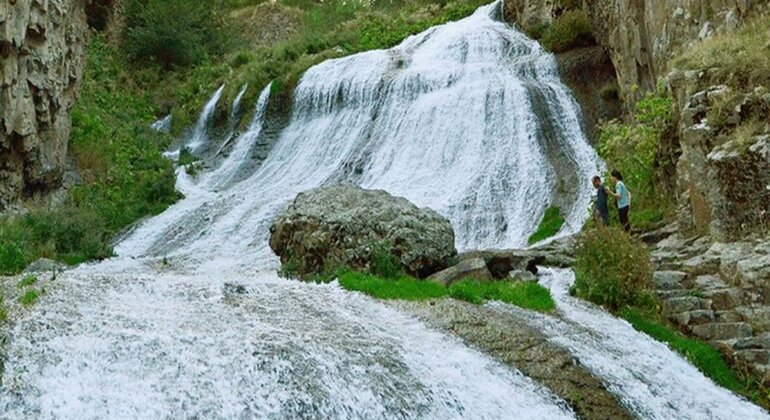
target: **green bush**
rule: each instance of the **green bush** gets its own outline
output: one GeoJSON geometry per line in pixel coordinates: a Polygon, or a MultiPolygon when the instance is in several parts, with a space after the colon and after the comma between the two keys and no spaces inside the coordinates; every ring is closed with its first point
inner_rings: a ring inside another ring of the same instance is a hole
{"type": "Polygon", "coordinates": [[[575,247],[576,259],[574,270],[576,278],[573,290],[577,296],[614,310],[629,305],[649,306],[651,302],[652,278],[652,269],[649,252],[643,244],[620,229],[600,227],[583,232],[577,238],[575,247]]]}
{"type": "Polygon", "coordinates": [[[468,279],[452,284],[449,288],[449,296],[475,304],[482,304],[488,300],[504,302],[527,309],[542,311],[551,311],[556,307],[549,290],[535,283],[525,283],[505,281],[486,282],[468,279]]]}
{"type": "Polygon", "coordinates": [[[578,48],[596,45],[596,41],[592,32],[592,27],[584,10],[572,10],[563,13],[550,24],[547,27],[538,29],[533,35],[540,35],[539,39],[543,46],[547,49],[554,52],[563,52],[578,48]]]}
{"type": "Polygon", "coordinates": [[[534,233],[529,237],[528,242],[531,245],[553,236],[561,229],[565,222],[565,220],[559,208],[554,206],[547,208],[538,227],[534,233]]]}
{"type": "Polygon", "coordinates": [[[392,245],[386,241],[385,241],[375,243],[370,246],[370,265],[369,270],[371,274],[387,279],[391,279],[400,277],[404,274],[399,260],[392,252],[392,245]]]}
{"type": "Polygon", "coordinates": [[[672,100],[665,95],[651,93],[647,95],[636,104],[635,122],[625,123],[615,120],[601,125],[597,149],[600,155],[607,163],[610,168],[619,170],[624,175],[624,182],[632,194],[630,217],[631,226],[645,230],[672,214],[673,199],[666,194],[656,174],[657,157],[662,135],[670,122],[672,107],[672,100]]]}
{"type": "Polygon", "coordinates": [[[131,0],[126,9],[127,26],[125,41],[126,50],[137,61],[148,60],[162,64],[167,69],[177,66],[186,66],[203,62],[211,55],[219,52],[224,48],[226,34],[219,18],[215,13],[209,1],[201,0],[131,0]]]}

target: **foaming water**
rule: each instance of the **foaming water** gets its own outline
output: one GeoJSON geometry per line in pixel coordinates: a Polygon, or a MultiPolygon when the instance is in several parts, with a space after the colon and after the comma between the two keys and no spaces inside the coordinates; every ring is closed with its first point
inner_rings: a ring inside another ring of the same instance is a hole
{"type": "Polygon", "coordinates": [[[216,277],[178,272],[153,272],[125,260],[75,270],[56,282],[34,314],[16,331],[0,393],[0,409],[3,418],[46,418],[69,419],[108,418],[482,418],[574,418],[565,404],[524,376],[397,311],[358,294],[347,292],[334,285],[313,285],[278,278],[275,274],[248,275],[220,272],[216,277]]]}
{"type": "Polygon", "coordinates": [[[569,296],[568,290],[575,278],[572,270],[554,269],[542,269],[539,282],[549,288],[557,304],[559,316],[555,317],[522,310],[499,303],[489,304],[500,311],[514,311],[549,336],[551,341],[564,347],[579,359],[581,363],[607,383],[609,389],[634,413],[643,419],[689,419],[693,420],[710,419],[769,419],[767,412],[725,389],[718,386],[680,356],[665,345],[636,330],[628,323],[616,318],[592,304],[569,296]]]}

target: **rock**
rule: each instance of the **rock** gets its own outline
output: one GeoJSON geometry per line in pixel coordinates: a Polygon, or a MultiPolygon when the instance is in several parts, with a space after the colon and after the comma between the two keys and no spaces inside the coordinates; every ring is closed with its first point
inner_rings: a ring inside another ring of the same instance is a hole
{"type": "Polygon", "coordinates": [[[736,311],[730,310],[726,311],[715,311],[715,321],[721,323],[733,323],[746,321],[741,314],[736,311]]]}
{"type": "Polygon", "coordinates": [[[685,297],[672,298],[668,300],[667,305],[669,313],[674,314],[684,312],[693,311],[701,309],[701,303],[699,298],[692,296],[683,296],[685,297]]]}
{"type": "Polygon", "coordinates": [[[768,364],[770,361],[770,350],[762,349],[751,349],[747,350],[743,350],[735,351],[734,355],[737,360],[741,362],[754,365],[757,364],[768,364]]]}
{"type": "Polygon", "coordinates": [[[534,274],[528,271],[520,270],[515,270],[510,272],[508,277],[513,280],[517,281],[526,282],[538,282],[538,277],[534,274]]]}
{"type": "Polygon", "coordinates": [[[56,190],[62,184],[68,140],[71,129],[70,109],[74,106],[82,77],[84,53],[87,31],[85,8],[85,0],[16,0],[0,2],[0,181],[0,213],[19,208],[22,199],[35,197],[56,190]]]}
{"type": "Polygon", "coordinates": [[[426,280],[450,286],[454,282],[469,278],[476,280],[488,281],[493,279],[483,258],[469,258],[461,260],[458,264],[428,276],[426,280]]]}
{"type": "Polygon", "coordinates": [[[757,349],[770,349],[770,334],[766,333],[759,336],[755,337],[740,339],[734,345],[735,350],[757,349]]]}
{"type": "Polygon", "coordinates": [[[688,275],[686,273],[678,271],[657,271],[653,273],[653,280],[657,289],[666,290],[675,290],[683,288],[682,283],[688,275]]]}
{"type": "Polygon", "coordinates": [[[349,185],[318,188],[299,194],[291,205],[275,220],[270,229],[269,245],[280,258],[283,265],[301,277],[316,275],[335,267],[346,266],[356,269],[368,270],[377,251],[392,254],[407,273],[423,278],[446,268],[456,255],[453,230],[449,221],[431,209],[417,207],[404,198],[393,196],[382,190],[366,190],[349,185]]]}
{"type": "Polygon", "coordinates": [[[712,303],[712,308],[715,310],[729,310],[741,305],[743,298],[743,293],[739,289],[733,288],[726,288],[722,289],[707,290],[703,292],[704,297],[708,298],[712,303]]]}
{"type": "Polygon", "coordinates": [[[683,271],[696,276],[700,275],[716,273],[719,269],[719,264],[720,262],[718,257],[712,255],[702,254],[691,258],[682,264],[683,271]]]}
{"type": "Polygon", "coordinates": [[[709,310],[694,310],[670,315],[668,318],[682,326],[688,326],[712,323],[715,321],[715,315],[713,311],[709,310]]]}
{"type": "Polygon", "coordinates": [[[536,252],[525,250],[483,250],[481,251],[473,251],[461,254],[457,257],[460,260],[482,258],[486,263],[488,270],[495,279],[503,279],[507,278],[510,272],[515,270],[528,271],[534,274],[538,272],[537,266],[545,263],[546,257],[536,252]]]}
{"type": "Polygon", "coordinates": [[[40,258],[29,265],[29,266],[25,268],[24,273],[34,274],[37,273],[58,273],[62,272],[67,269],[67,265],[56,261],[44,258],[40,258]]]}
{"type": "Polygon", "coordinates": [[[712,275],[700,275],[695,280],[695,284],[699,290],[704,290],[715,289],[719,288],[723,288],[727,286],[719,277],[712,275]]]}
{"type": "Polygon", "coordinates": [[[745,338],[752,336],[752,327],[747,323],[740,322],[736,323],[716,323],[697,325],[692,328],[693,335],[709,341],[714,340],[725,340],[745,338]]]}

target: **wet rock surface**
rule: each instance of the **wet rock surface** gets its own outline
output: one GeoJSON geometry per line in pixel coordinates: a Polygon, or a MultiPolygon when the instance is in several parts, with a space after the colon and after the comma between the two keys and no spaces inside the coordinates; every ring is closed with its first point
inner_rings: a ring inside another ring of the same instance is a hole
{"type": "Polygon", "coordinates": [[[299,194],[286,211],[280,215],[270,228],[270,247],[279,256],[284,267],[304,276],[319,274],[330,268],[345,266],[356,269],[368,270],[378,248],[394,255],[407,273],[423,278],[447,267],[456,254],[454,231],[449,221],[431,209],[426,208],[420,209],[405,199],[380,190],[367,190],[348,185],[316,188],[299,194]]]}
{"type": "Polygon", "coordinates": [[[550,342],[543,334],[528,326],[524,320],[517,319],[515,314],[504,314],[487,308],[449,299],[430,302],[392,302],[394,306],[413,314],[434,327],[451,333],[459,337],[470,346],[475,347],[523,373],[548,388],[571,405],[581,419],[629,419],[634,418],[606,388],[602,381],[591,374],[566,350],[550,342]]]}

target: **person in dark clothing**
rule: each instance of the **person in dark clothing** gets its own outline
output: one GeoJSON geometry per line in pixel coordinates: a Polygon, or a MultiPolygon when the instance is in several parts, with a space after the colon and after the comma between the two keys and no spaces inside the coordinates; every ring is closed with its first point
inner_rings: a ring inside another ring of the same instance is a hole
{"type": "Polygon", "coordinates": [[[613,195],[617,200],[617,205],[620,222],[626,232],[630,232],[629,214],[631,195],[623,181],[623,177],[618,170],[613,170],[611,174],[615,184],[615,191],[613,195]]]}
{"type": "Polygon", "coordinates": [[[597,195],[594,204],[594,217],[597,223],[597,225],[601,221],[602,226],[607,226],[609,223],[609,218],[608,197],[610,193],[609,189],[603,184],[599,176],[594,176],[592,179],[592,184],[597,190],[597,195]]]}

